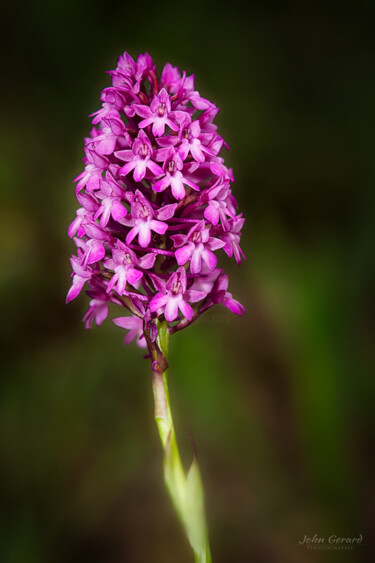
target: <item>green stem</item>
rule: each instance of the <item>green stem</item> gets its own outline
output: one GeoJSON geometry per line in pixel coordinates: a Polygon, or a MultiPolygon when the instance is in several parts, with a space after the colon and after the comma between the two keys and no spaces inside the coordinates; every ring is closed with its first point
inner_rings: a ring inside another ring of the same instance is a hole
{"type": "MultiPolygon", "coordinates": [[[[154,369],[152,377],[155,406],[155,417],[164,451],[164,477],[166,486],[194,553],[195,563],[212,563],[204,507],[203,489],[197,462],[194,460],[189,471],[185,475],[179,452],[176,437],[171,410],[167,378],[167,368],[161,373],[154,369]]],[[[167,322],[158,323],[158,333],[157,344],[166,361],[168,356],[169,336],[167,322]]],[[[155,351],[154,360],[159,360],[155,351]]]]}

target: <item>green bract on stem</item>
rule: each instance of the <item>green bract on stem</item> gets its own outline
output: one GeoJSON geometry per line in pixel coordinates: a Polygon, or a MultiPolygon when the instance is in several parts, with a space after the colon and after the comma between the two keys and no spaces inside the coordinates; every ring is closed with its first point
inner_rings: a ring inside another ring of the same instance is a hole
{"type": "Polygon", "coordinates": [[[198,465],[195,456],[189,471],[185,473],[181,460],[178,448],[171,410],[167,378],[167,361],[169,342],[169,334],[166,321],[158,322],[158,336],[156,342],[152,345],[153,365],[152,381],[155,405],[155,418],[164,452],[164,477],[166,486],[194,553],[195,561],[199,563],[208,563],[212,561],[209,544],[205,514],[203,489],[198,465]]]}

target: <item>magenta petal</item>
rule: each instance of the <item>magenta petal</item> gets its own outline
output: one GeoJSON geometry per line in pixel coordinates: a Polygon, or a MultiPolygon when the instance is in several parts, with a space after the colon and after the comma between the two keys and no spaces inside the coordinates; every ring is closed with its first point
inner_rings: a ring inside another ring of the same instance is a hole
{"type": "Polygon", "coordinates": [[[68,231],[68,236],[71,238],[75,235],[79,228],[83,217],[77,216],[74,220],[70,225],[68,231]]]}
{"type": "Polygon", "coordinates": [[[205,249],[202,253],[202,256],[203,260],[211,271],[212,271],[216,268],[217,262],[217,257],[209,250],[205,249]]]}
{"type": "Polygon", "coordinates": [[[171,238],[174,242],[175,247],[178,248],[178,247],[183,245],[186,240],[186,235],[182,235],[178,234],[176,235],[172,235],[171,238]]]}
{"type": "Polygon", "coordinates": [[[196,161],[201,163],[204,162],[205,158],[203,153],[200,147],[200,143],[194,143],[190,146],[190,150],[193,157],[196,161]]]}
{"type": "Polygon", "coordinates": [[[191,306],[183,300],[181,298],[181,300],[178,304],[178,306],[183,315],[190,321],[193,317],[194,316],[194,312],[191,306]]]}
{"type": "Polygon", "coordinates": [[[166,304],[164,314],[167,321],[170,322],[174,321],[177,318],[178,314],[178,307],[181,303],[182,299],[177,296],[169,296],[168,300],[166,304]]]}
{"type": "Polygon", "coordinates": [[[122,205],[120,201],[119,201],[114,200],[111,207],[111,212],[113,219],[117,221],[118,220],[124,217],[127,213],[127,209],[122,205]]]}
{"type": "Polygon", "coordinates": [[[190,264],[190,269],[192,274],[197,274],[200,272],[201,268],[201,253],[199,250],[195,250],[192,255],[192,258],[190,264]]]}
{"type": "Polygon", "coordinates": [[[85,232],[91,239],[104,240],[107,238],[107,233],[97,225],[96,224],[92,222],[89,223],[86,223],[82,225],[83,228],[85,232]]]}
{"type": "Polygon", "coordinates": [[[138,331],[135,329],[136,330],[131,330],[125,335],[124,342],[127,345],[129,345],[137,336],[138,335],[138,331]]]}
{"type": "Polygon", "coordinates": [[[196,290],[190,289],[192,290],[188,290],[185,294],[186,297],[189,302],[194,303],[203,300],[207,295],[207,293],[203,291],[196,290]]]}
{"type": "Polygon", "coordinates": [[[157,219],[162,220],[160,221],[165,221],[171,218],[174,214],[178,204],[169,204],[160,208],[158,212],[157,213],[157,219]]]}
{"type": "Polygon", "coordinates": [[[143,179],[145,175],[147,166],[147,161],[143,160],[139,160],[135,162],[134,171],[134,180],[137,182],[141,182],[143,179]]]}
{"type": "Polygon", "coordinates": [[[121,317],[113,318],[112,321],[115,325],[121,328],[128,329],[133,329],[138,327],[141,322],[142,325],[142,321],[138,317],[130,316],[123,316],[125,317],[121,317]]]}
{"type": "Polygon", "coordinates": [[[150,303],[150,308],[151,312],[154,312],[161,308],[167,303],[168,299],[168,295],[165,293],[157,293],[153,298],[150,303]]]}
{"type": "Polygon", "coordinates": [[[115,156],[119,159],[123,161],[129,161],[133,158],[133,154],[131,150],[121,150],[115,152],[115,156]]]}
{"type": "Polygon", "coordinates": [[[165,129],[165,121],[164,121],[157,119],[156,119],[153,124],[152,132],[155,137],[160,137],[164,135],[165,129]]]}
{"type": "Polygon", "coordinates": [[[179,200],[183,199],[185,196],[185,190],[183,182],[181,178],[175,177],[171,177],[171,181],[170,182],[172,193],[175,198],[179,200]]]}
{"type": "Polygon", "coordinates": [[[156,275],[152,273],[150,273],[148,274],[152,281],[155,289],[158,292],[163,294],[165,293],[166,285],[166,284],[163,279],[156,275]]]}
{"type": "Polygon", "coordinates": [[[155,176],[157,176],[164,175],[164,171],[161,167],[151,160],[148,160],[147,162],[147,166],[155,176]]]}
{"type": "Polygon", "coordinates": [[[112,279],[112,281],[115,277],[117,281],[117,291],[119,295],[123,295],[125,292],[127,281],[128,271],[126,267],[122,265],[116,268],[116,275],[112,279]]]}
{"type": "Polygon", "coordinates": [[[151,109],[148,106],[139,104],[135,104],[133,107],[134,107],[136,113],[140,116],[144,118],[154,117],[153,116],[151,109]]]}
{"type": "Polygon", "coordinates": [[[138,240],[140,245],[144,248],[148,246],[150,242],[151,238],[151,228],[152,228],[149,222],[144,222],[139,225],[139,227],[138,240]]]}
{"type": "Polygon", "coordinates": [[[211,222],[212,225],[217,225],[219,221],[219,211],[217,207],[212,205],[210,205],[205,209],[204,214],[204,216],[207,220],[211,222]]]}
{"type": "Polygon", "coordinates": [[[240,316],[246,313],[246,311],[242,304],[240,303],[236,300],[232,298],[231,294],[226,294],[226,296],[223,300],[222,304],[226,307],[232,312],[240,316]]]}
{"type": "Polygon", "coordinates": [[[208,241],[208,246],[210,250],[216,250],[220,249],[224,247],[226,243],[223,241],[217,238],[210,237],[208,241]]]}
{"type": "Polygon", "coordinates": [[[197,121],[193,121],[190,126],[190,130],[193,137],[198,137],[199,133],[200,135],[201,129],[199,123],[199,121],[195,120],[197,121]]]}
{"type": "Polygon", "coordinates": [[[152,187],[154,191],[159,192],[160,192],[167,188],[170,184],[170,176],[164,176],[166,177],[162,178],[155,183],[154,183],[152,187]]]}
{"type": "Polygon", "coordinates": [[[154,253],[148,253],[139,259],[139,265],[141,268],[148,269],[152,268],[155,262],[156,256],[158,256],[154,253]]]}
{"type": "Polygon", "coordinates": [[[140,128],[145,128],[149,125],[153,123],[154,118],[152,117],[148,117],[140,122],[139,125],[140,128]]]}
{"type": "Polygon", "coordinates": [[[96,152],[101,155],[110,155],[114,150],[116,143],[116,141],[117,137],[113,135],[109,135],[104,139],[97,144],[95,148],[96,152]]]}
{"type": "Polygon", "coordinates": [[[104,247],[99,241],[95,241],[93,245],[91,247],[87,256],[87,262],[88,264],[92,264],[102,259],[105,255],[105,251],[104,247]]]}
{"type": "MultiPolygon", "coordinates": [[[[110,216],[111,210],[109,205],[106,205],[102,211],[103,211],[100,221],[100,226],[103,228],[105,228],[108,223],[110,216]]],[[[99,208],[98,212],[100,210],[99,208]]]]}
{"type": "Polygon", "coordinates": [[[134,268],[128,268],[127,273],[127,279],[129,284],[134,285],[143,275],[143,273],[141,271],[137,270],[134,268]]]}
{"type": "Polygon", "coordinates": [[[126,176],[131,171],[135,168],[136,164],[134,161],[131,161],[124,165],[120,170],[120,174],[126,176]]]}
{"type": "Polygon", "coordinates": [[[137,340],[137,345],[141,348],[147,348],[147,343],[144,334],[140,334],[140,335],[137,340]]]}
{"type": "Polygon", "coordinates": [[[66,303],[68,303],[77,297],[81,291],[86,281],[86,280],[75,275],[73,278],[73,283],[71,287],[68,292],[66,299],[66,303]]]}
{"type": "Polygon", "coordinates": [[[108,316],[108,306],[104,303],[102,303],[104,304],[97,308],[96,318],[95,321],[98,326],[100,326],[108,316]]]}
{"type": "Polygon", "coordinates": [[[189,244],[178,249],[175,252],[176,259],[179,266],[183,265],[188,261],[190,260],[193,253],[195,247],[194,244],[190,243],[189,244]]]}
{"type": "Polygon", "coordinates": [[[126,244],[129,245],[138,233],[139,231],[139,226],[137,225],[131,229],[127,235],[126,240],[126,244]]]}
{"type": "Polygon", "coordinates": [[[149,223],[151,229],[159,234],[164,235],[167,229],[168,229],[168,225],[162,222],[155,220],[151,220],[149,223]]]}

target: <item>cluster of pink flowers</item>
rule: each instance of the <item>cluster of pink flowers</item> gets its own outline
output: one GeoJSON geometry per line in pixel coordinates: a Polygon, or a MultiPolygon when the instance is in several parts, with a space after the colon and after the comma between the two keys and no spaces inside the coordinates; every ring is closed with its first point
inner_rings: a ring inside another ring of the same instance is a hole
{"type": "Polygon", "coordinates": [[[113,84],[101,92],[102,107],[92,115],[93,128],[85,142],[84,170],[77,178],[76,196],[80,206],[68,232],[77,247],[77,255],[72,256],[72,284],[67,296],[67,302],[77,297],[86,284],[91,301],[84,320],[88,329],[94,320],[99,326],[107,317],[110,302],[126,308],[132,315],[114,318],[115,324],[129,331],[124,339],[126,343],[136,338],[139,345],[144,346],[154,341],[157,333],[155,319],[164,317],[173,333],[192,322],[213,305],[220,303],[238,315],[244,312],[243,306],[228,293],[228,277],[217,265],[217,251],[221,250],[240,263],[243,253],[239,245],[244,218],[236,212],[237,203],[231,192],[232,170],[227,168],[219,154],[223,146],[228,148],[213,121],[219,109],[195,90],[193,75],[189,76],[167,63],[158,79],[156,68],[149,54],[141,54],[136,61],[125,52],[119,59],[116,70],[109,72],[113,84]]]}

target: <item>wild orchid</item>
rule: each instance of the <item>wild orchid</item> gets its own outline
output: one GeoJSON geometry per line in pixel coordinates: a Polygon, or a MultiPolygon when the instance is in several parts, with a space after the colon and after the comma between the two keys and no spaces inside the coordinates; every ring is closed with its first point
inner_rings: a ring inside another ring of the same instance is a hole
{"type": "Polygon", "coordinates": [[[167,379],[168,344],[170,335],[188,326],[213,306],[220,304],[241,316],[246,310],[228,291],[228,275],[216,266],[222,251],[240,263],[244,255],[240,247],[241,230],[245,220],[237,210],[237,203],[231,192],[233,174],[219,154],[223,146],[228,147],[217,131],[214,119],[219,109],[195,90],[194,78],[167,63],[158,78],[156,66],[148,53],[139,55],[136,62],[127,52],[119,57],[116,69],[109,72],[113,85],[104,89],[101,94],[102,108],[92,114],[93,127],[85,141],[84,171],[75,178],[79,209],[67,232],[77,246],[77,254],[71,257],[72,283],[67,296],[67,303],[77,297],[85,286],[91,301],[84,319],[86,328],[91,328],[93,321],[99,326],[109,315],[108,303],[112,303],[130,313],[112,319],[115,325],[126,330],[125,344],[135,339],[139,347],[148,349],[148,357],[151,361],[156,420],[165,454],[164,468],[166,485],[194,552],[196,561],[209,562],[211,558],[204,512],[202,487],[196,459],[186,475],[180,460],[170,407],[167,379]]]}

